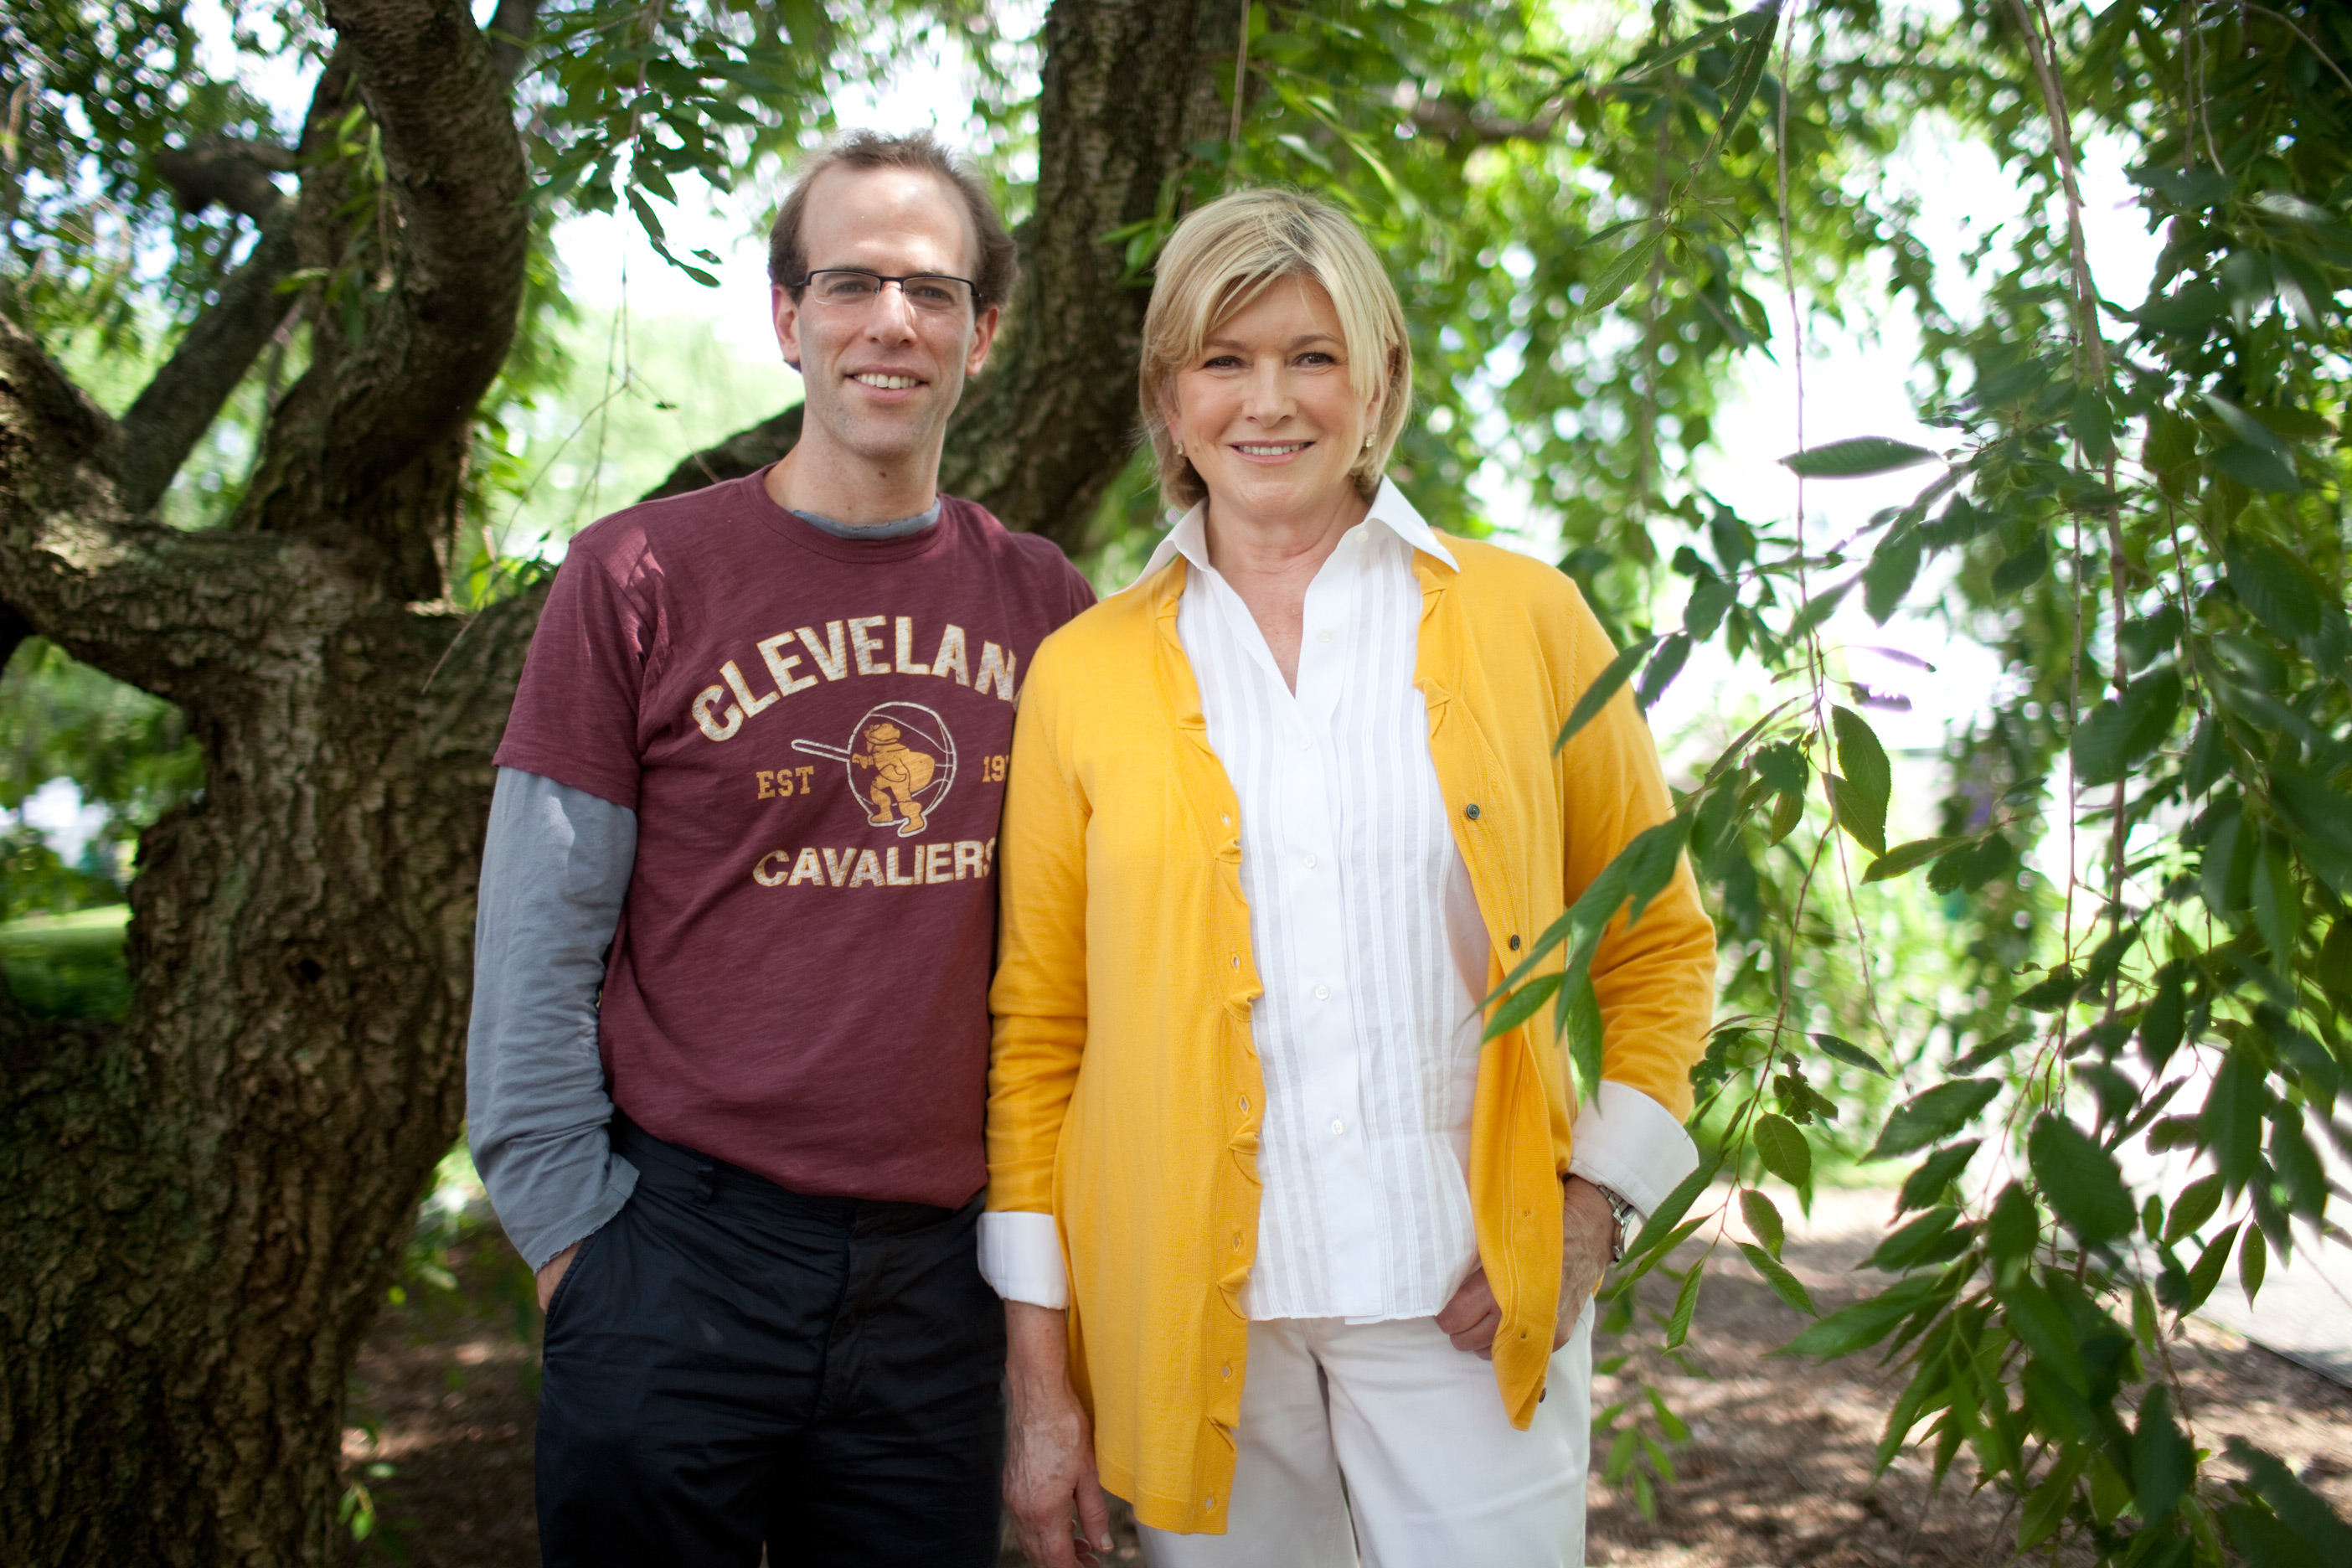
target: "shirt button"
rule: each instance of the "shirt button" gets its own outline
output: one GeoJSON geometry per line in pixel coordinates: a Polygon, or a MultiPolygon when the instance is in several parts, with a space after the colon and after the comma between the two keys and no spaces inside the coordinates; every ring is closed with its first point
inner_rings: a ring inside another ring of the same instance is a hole
{"type": "Polygon", "coordinates": [[[1318,644],[1328,644],[1333,639],[1331,628],[1320,628],[1317,633],[1317,640],[1318,644]]]}
{"type": "Polygon", "coordinates": [[[1318,1001],[1328,999],[1330,993],[1329,987],[1325,984],[1319,984],[1315,987],[1313,994],[1318,1001]]]}
{"type": "Polygon", "coordinates": [[[1335,1136],[1343,1135],[1345,1131],[1344,1122],[1340,1120],[1335,1119],[1330,1124],[1330,1130],[1335,1136]]]}
{"type": "Polygon", "coordinates": [[[1318,858],[1315,855],[1310,853],[1303,857],[1303,865],[1309,869],[1315,868],[1318,863],[1318,858]]]}
{"type": "Polygon", "coordinates": [[[1313,742],[1311,738],[1302,738],[1299,742],[1299,749],[1304,752],[1313,751],[1313,742]]]}

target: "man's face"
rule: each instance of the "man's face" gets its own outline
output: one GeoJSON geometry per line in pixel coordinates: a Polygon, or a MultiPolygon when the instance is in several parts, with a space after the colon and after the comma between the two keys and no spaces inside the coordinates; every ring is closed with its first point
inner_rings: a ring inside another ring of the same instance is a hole
{"type": "MultiPolygon", "coordinates": [[[[872,300],[856,306],[827,305],[806,289],[797,301],[781,285],[772,289],[775,329],[785,359],[800,367],[805,385],[804,433],[860,458],[890,465],[937,452],[967,377],[982,368],[996,329],[998,310],[929,311],[912,306],[897,285],[885,285],[872,300]]],[[[809,268],[857,268],[888,278],[927,273],[972,279],[977,269],[977,243],[961,200],[951,185],[929,172],[897,169],[861,170],[835,167],[819,174],[803,210],[802,240],[809,268]]]]}

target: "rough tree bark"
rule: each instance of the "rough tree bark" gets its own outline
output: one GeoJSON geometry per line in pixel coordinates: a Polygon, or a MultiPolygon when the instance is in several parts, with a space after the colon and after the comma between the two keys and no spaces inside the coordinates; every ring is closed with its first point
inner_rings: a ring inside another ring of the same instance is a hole
{"type": "MultiPolygon", "coordinates": [[[[96,407],[20,328],[0,315],[0,658],[27,634],[182,706],[208,767],[201,797],[143,836],[129,941],[133,1002],[121,1026],[37,1023],[0,987],[0,1539],[9,1562],[283,1564],[331,1556],[345,1376],[383,1294],[421,1189],[460,1121],[474,888],[494,749],[541,599],[527,593],[462,622],[439,604],[471,412],[508,351],[524,275],[527,182],[510,85],[530,0],[506,0],[487,41],[458,0],[329,0],[340,47],[316,89],[312,136],[359,101],[381,131],[394,216],[389,290],[349,339],[336,312],[311,309],[312,365],[274,413],[252,487],[228,527],[184,534],[152,521],[155,499],[278,323],[272,285],[294,267],[349,265],[340,168],[307,159],[301,193],[282,205],[247,175],[282,155],[207,148],[186,189],[244,204],[262,237],[148,392],[121,422],[96,407]]],[[[1059,0],[1047,23],[1037,217],[1024,231],[1028,269],[1003,356],[958,426],[949,482],[1020,524],[1070,539],[1129,452],[1134,336],[1143,300],[1098,235],[1142,216],[1219,120],[1217,68],[1238,5],[1059,0]]],[[[748,469],[797,433],[793,418],[746,432],[696,474],[748,469]]]]}

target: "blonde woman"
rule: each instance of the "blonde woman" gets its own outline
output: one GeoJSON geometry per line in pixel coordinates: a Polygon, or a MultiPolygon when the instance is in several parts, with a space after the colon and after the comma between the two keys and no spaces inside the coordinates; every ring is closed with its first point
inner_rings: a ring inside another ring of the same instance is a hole
{"type": "Polygon", "coordinates": [[[1140,402],[1168,501],[1186,510],[1136,584],[1065,626],[1036,655],[1018,717],[1004,819],[982,1269],[1006,1301],[1013,1414],[1005,1492],[1026,1551],[1057,1568],[1107,1547],[1104,1489],[1132,1503],[1154,1568],[1581,1564],[1592,1293],[1632,1215],[1657,1204],[1696,1160],[1681,1123],[1710,1009],[1714,942],[1685,867],[1631,930],[1617,922],[1593,961],[1608,1082],[1579,1113],[1548,1014],[1481,1048],[1478,1001],[1627,841],[1672,810],[1653,742],[1626,696],[1554,755],[1554,735],[1612,650],[1571,583],[1540,562],[1433,531],[1381,470],[1407,417],[1411,363],[1400,303],[1370,249],[1347,217],[1311,197],[1269,189],[1229,195],[1190,216],[1167,246],[1144,328],[1140,402]]]}

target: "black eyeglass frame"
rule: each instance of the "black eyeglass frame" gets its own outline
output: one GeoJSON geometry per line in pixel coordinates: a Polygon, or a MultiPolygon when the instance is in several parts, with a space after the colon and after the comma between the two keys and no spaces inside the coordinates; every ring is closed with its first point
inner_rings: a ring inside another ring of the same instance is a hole
{"type": "MultiPolygon", "coordinates": [[[[978,308],[978,286],[975,281],[954,275],[928,273],[897,276],[884,275],[864,268],[813,268],[791,287],[797,292],[805,291],[815,279],[828,273],[850,275],[873,279],[875,283],[875,298],[879,298],[882,284],[897,283],[904,297],[908,282],[924,279],[938,279],[963,284],[967,290],[967,301],[976,311],[978,308]]],[[[908,296],[908,303],[918,309],[923,308],[908,296]]]]}

